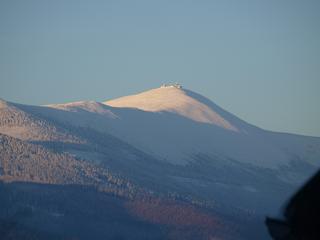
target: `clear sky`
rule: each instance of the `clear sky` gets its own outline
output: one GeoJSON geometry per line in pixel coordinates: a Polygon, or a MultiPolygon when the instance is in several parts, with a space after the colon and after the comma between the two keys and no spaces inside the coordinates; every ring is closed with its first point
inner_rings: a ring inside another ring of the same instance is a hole
{"type": "Polygon", "coordinates": [[[10,101],[31,104],[42,104],[66,102],[80,100],[92,100],[101,101],[146,90],[168,82],[179,82],[185,87],[204,95],[222,107],[251,123],[270,130],[320,136],[320,0],[212,0],[178,1],[172,0],[120,1],[95,1],[47,0],[32,1],[0,0],[0,97],[10,101]]]}

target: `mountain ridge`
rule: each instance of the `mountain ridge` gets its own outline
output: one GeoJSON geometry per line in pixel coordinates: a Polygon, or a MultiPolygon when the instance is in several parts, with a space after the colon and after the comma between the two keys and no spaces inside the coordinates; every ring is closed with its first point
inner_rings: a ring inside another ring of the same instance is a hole
{"type": "MultiPolygon", "coordinates": [[[[56,123],[93,128],[97,131],[111,134],[160,159],[178,164],[186,164],[192,160],[194,154],[205,153],[213,156],[217,154],[227,156],[245,162],[271,167],[288,164],[289,157],[285,149],[291,146],[280,148],[273,144],[275,136],[281,133],[272,133],[252,125],[238,118],[234,115],[224,110],[210,100],[197,93],[174,86],[167,86],[146,91],[141,93],[103,102],[87,101],[82,101],[60,104],[54,104],[43,106],[33,106],[7,102],[0,112],[0,116],[6,116],[5,109],[12,109],[8,105],[26,115],[38,120],[30,123],[32,127],[28,130],[31,135],[42,130],[35,129],[39,124],[45,126],[56,126],[56,123]]],[[[2,132],[19,138],[20,125],[15,128],[2,126],[2,132]]],[[[318,138],[300,137],[298,142],[308,145],[318,141],[318,138]]],[[[303,157],[306,151],[300,147],[291,150],[298,156],[303,157]]],[[[55,136],[48,132],[47,136],[52,135],[56,140],[64,134],[55,136]]],[[[9,115],[9,119],[16,119],[16,117],[9,115]]],[[[56,135],[60,131],[50,131],[56,135]]],[[[23,140],[28,137],[20,135],[23,140]]],[[[288,136],[285,138],[296,138],[288,136]]]]}
{"type": "MultiPolygon", "coordinates": [[[[36,106],[0,101],[0,179],[8,179],[12,182],[22,181],[34,183],[94,185],[117,196],[128,197],[133,196],[138,189],[144,199],[156,196],[177,200],[198,206],[203,206],[219,215],[224,224],[231,223],[242,229],[242,240],[252,233],[253,226],[261,226],[265,215],[277,214],[283,202],[294,192],[296,188],[320,167],[320,138],[272,132],[253,126],[221,108],[210,100],[199,94],[179,87],[166,86],[131,96],[104,102],[86,101],[40,106],[36,106]]],[[[166,205],[153,200],[151,204],[134,206],[136,215],[150,220],[157,224],[164,224],[154,219],[163,216],[155,214],[166,205]]],[[[261,228],[257,236],[251,239],[264,239],[265,236],[261,228]]],[[[178,210],[181,203],[176,202],[178,210]]],[[[166,215],[164,222],[168,219],[166,215]]]]}

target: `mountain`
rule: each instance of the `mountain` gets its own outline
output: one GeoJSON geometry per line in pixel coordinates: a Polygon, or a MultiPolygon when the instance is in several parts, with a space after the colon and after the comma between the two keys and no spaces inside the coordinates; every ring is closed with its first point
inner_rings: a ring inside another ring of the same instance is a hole
{"type": "Polygon", "coordinates": [[[213,106],[212,103],[207,105],[204,98],[190,91],[183,90],[174,86],[169,86],[150,90],[136,95],[124,97],[104,102],[104,104],[114,107],[127,108],[134,108],[149,112],[170,112],[198,122],[211,124],[226,129],[238,132],[241,124],[242,124],[240,119],[234,119],[230,122],[232,116],[217,106],[213,106]]]}
{"type": "MultiPolygon", "coordinates": [[[[113,134],[121,134],[127,141],[146,149],[160,158],[166,159],[175,163],[185,163],[192,160],[195,154],[217,155],[216,154],[251,164],[271,168],[276,168],[282,165],[286,165],[292,159],[290,155],[274,143],[273,139],[268,132],[245,122],[233,115],[225,111],[208,99],[192,91],[179,88],[172,86],[155,89],[135,95],[108,101],[104,103],[110,106],[118,108],[113,111],[122,121],[112,125],[116,130],[113,134]]],[[[305,157],[306,145],[319,146],[318,139],[304,137],[298,145],[304,146],[297,149],[290,149],[299,157],[305,157]]],[[[278,134],[279,138],[283,138],[283,134],[278,134]]]]}
{"type": "MultiPolygon", "coordinates": [[[[142,220],[158,229],[166,240],[170,234],[172,239],[191,238],[206,239],[213,236],[222,239],[267,239],[267,234],[263,224],[264,215],[278,214],[282,204],[320,165],[320,138],[267,131],[252,125],[227,112],[208,99],[195,92],[183,88],[179,85],[167,85],[138,94],[102,102],[87,101],[41,106],[34,106],[0,101],[0,126],[1,154],[0,177],[3,181],[48,184],[60,186],[64,189],[66,185],[88,186],[94,189],[103,189],[103,193],[97,193],[97,198],[104,194],[121,197],[137,221],[142,220]],[[192,221],[203,225],[203,219],[218,219],[221,228],[208,224],[216,230],[216,235],[206,229],[193,231],[195,225],[186,231],[184,222],[180,224],[178,220],[171,225],[167,214],[177,215],[177,209],[186,208],[193,211],[194,217],[192,221]],[[173,204],[175,210],[162,209],[168,202],[173,204]],[[166,224],[172,226],[166,230],[160,231],[166,224]],[[181,233],[188,232],[187,237],[181,233]],[[211,214],[203,216],[203,212],[211,214]]],[[[118,201],[112,197],[113,204],[118,201]]],[[[31,190],[30,197],[35,194],[31,190]]]]}

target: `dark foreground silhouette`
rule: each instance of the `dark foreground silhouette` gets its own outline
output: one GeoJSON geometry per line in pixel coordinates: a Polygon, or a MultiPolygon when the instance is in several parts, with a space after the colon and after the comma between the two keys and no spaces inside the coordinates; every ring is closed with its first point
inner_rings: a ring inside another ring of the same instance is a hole
{"type": "Polygon", "coordinates": [[[285,220],[281,220],[269,218],[266,219],[266,224],[268,228],[269,232],[273,239],[278,240],[320,240],[320,171],[312,177],[291,199],[285,209],[284,214],[285,220]]]}

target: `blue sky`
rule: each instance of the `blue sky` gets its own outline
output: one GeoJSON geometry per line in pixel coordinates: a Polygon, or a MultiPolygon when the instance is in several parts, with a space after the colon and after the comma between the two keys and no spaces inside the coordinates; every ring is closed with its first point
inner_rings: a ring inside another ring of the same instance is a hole
{"type": "Polygon", "coordinates": [[[159,86],[163,83],[178,82],[187,88],[206,96],[222,107],[251,123],[270,130],[320,136],[320,45],[320,0],[263,0],[177,1],[173,0],[167,1],[94,1],[46,0],[32,1],[0,0],[0,97],[10,101],[32,104],[43,104],[65,102],[80,100],[93,100],[100,101],[134,93],[159,86]]]}

